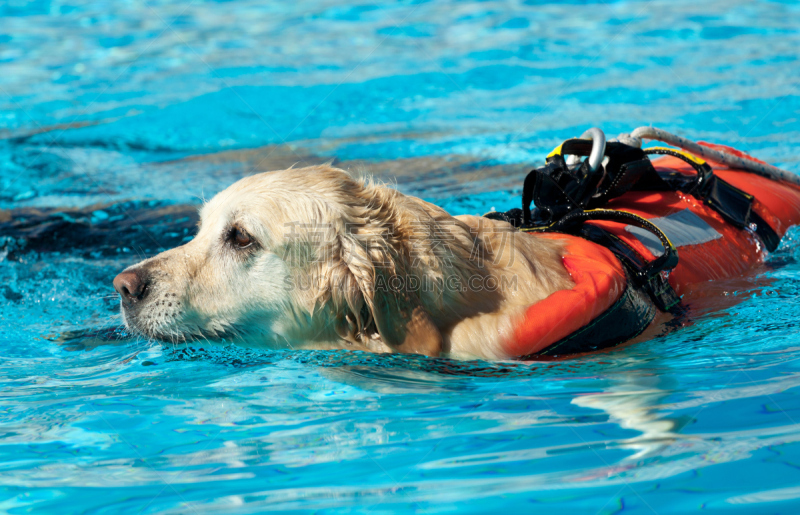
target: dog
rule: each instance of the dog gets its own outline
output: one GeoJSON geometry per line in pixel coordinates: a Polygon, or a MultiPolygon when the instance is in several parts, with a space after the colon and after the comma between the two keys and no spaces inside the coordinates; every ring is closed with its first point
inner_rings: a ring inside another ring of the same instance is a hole
{"type": "Polygon", "coordinates": [[[565,245],[557,239],[546,239],[519,233],[510,223],[476,216],[451,216],[439,207],[369,179],[360,179],[332,166],[324,165],[263,173],[243,178],[211,199],[201,208],[199,231],[192,241],[129,267],[114,279],[126,328],[145,337],[176,343],[210,340],[234,341],[241,345],[293,349],[344,349],[486,359],[510,358],[501,349],[528,307],[557,291],[571,288],[574,282],[561,263],[565,245]]]}

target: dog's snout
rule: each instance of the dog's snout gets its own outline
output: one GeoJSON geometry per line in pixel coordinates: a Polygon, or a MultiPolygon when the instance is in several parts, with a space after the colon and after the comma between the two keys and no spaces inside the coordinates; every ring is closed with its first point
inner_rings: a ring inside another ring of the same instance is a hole
{"type": "Polygon", "coordinates": [[[118,292],[125,303],[130,304],[143,299],[147,292],[149,282],[147,272],[141,269],[133,269],[135,270],[125,271],[116,276],[113,281],[114,289],[118,292]]]}

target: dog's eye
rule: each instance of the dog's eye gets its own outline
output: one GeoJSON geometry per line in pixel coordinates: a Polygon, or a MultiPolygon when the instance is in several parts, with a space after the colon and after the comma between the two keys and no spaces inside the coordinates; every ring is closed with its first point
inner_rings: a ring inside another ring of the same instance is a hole
{"type": "Polygon", "coordinates": [[[232,240],[235,245],[240,248],[245,248],[249,246],[253,243],[253,240],[249,234],[243,229],[239,227],[234,227],[232,231],[232,240]]]}

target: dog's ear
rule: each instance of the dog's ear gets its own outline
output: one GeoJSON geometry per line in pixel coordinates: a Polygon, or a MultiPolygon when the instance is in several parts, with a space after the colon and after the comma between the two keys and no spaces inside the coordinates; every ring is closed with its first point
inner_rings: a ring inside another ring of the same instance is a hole
{"type": "Polygon", "coordinates": [[[349,341],[373,339],[377,336],[387,346],[398,352],[438,356],[442,348],[442,336],[430,316],[420,303],[417,291],[413,291],[400,261],[383,238],[360,238],[356,235],[344,236],[341,247],[341,259],[347,270],[347,279],[342,281],[344,298],[348,312],[337,320],[337,334],[349,341]]]}
{"type": "Polygon", "coordinates": [[[373,288],[371,314],[382,341],[399,352],[422,354],[429,356],[439,356],[442,346],[442,336],[430,316],[420,303],[417,292],[409,290],[408,278],[396,274],[396,270],[377,269],[375,274],[378,280],[375,284],[365,286],[373,288]]]}

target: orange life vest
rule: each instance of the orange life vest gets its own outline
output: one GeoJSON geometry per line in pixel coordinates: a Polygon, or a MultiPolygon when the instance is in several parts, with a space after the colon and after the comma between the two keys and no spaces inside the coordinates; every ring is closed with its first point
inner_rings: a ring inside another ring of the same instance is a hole
{"type": "MultiPolygon", "coordinates": [[[[563,263],[576,285],[572,289],[559,291],[528,307],[523,317],[517,322],[513,337],[502,344],[508,357],[562,354],[593,349],[580,342],[598,331],[614,334],[626,320],[638,325],[620,333],[618,344],[643,331],[654,317],[655,308],[646,295],[632,291],[630,274],[617,256],[606,247],[580,237],[556,233],[540,233],[531,237],[566,240],[563,263]]],[[[739,228],[728,221],[706,201],[680,191],[629,191],[618,197],[611,199],[605,207],[634,214],[651,221],[666,234],[678,250],[680,260],[668,277],[669,284],[679,296],[692,284],[741,275],[764,259],[767,249],[752,227],[739,228]]],[[[791,226],[800,223],[800,187],[711,162],[716,177],[752,196],[752,212],[780,239],[791,226]]],[[[586,223],[603,229],[645,261],[652,261],[663,251],[651,235],[633,226],[614,221],[591,221],[586,223]]],[[[658,173],[694,175],[696,170],[684,160],[669,156],[654,160],[653,165],[658,173]]],[[[730,147],[701,143],[752,160],[758,161],[730,147]]]]}

